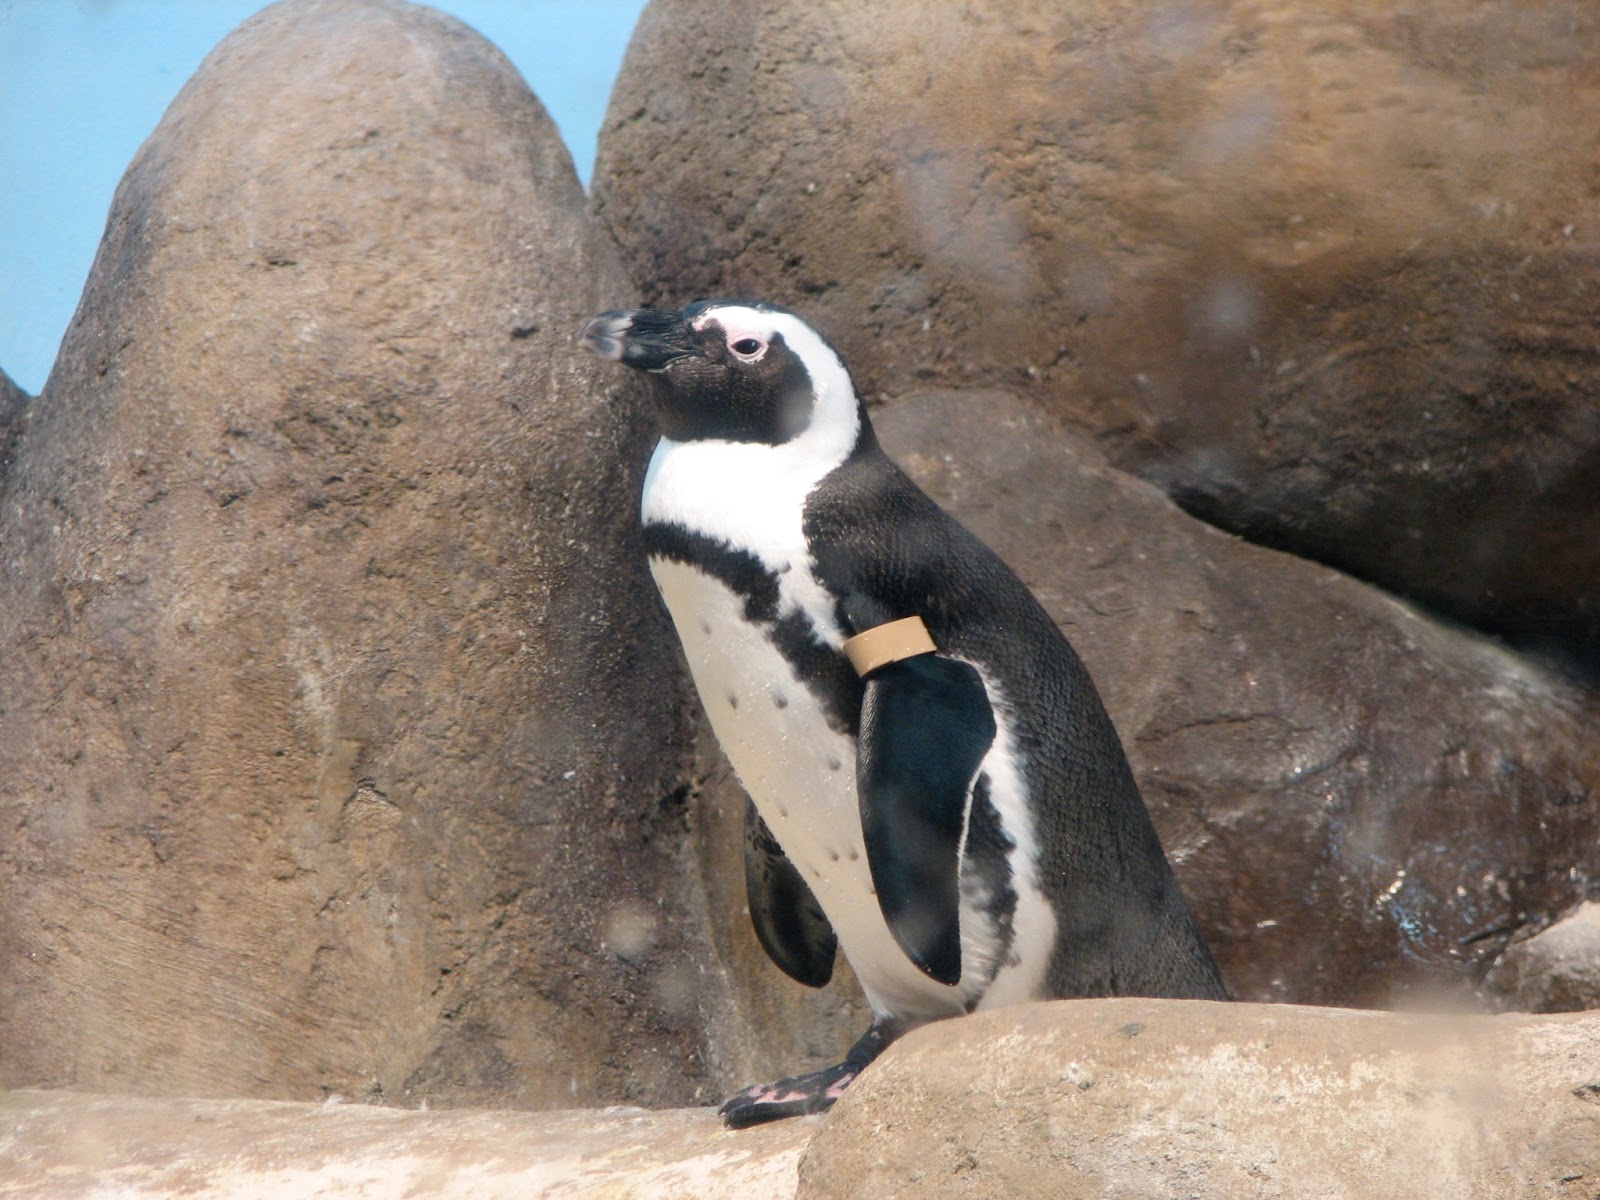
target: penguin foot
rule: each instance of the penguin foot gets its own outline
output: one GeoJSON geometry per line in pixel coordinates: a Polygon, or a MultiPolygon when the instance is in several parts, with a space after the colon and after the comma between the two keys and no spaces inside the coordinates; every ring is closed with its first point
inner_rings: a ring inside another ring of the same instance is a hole
{"type": "Polygon", "coordinates": [[[824,1112],[831,1107],[849,1084],[894,1040],[907,1029],[903,1022],[880,1019],[854,1045],[843,1062],[824,1069],[746,1088],[728,1098],[718,1110],[728,1128],[740,1129],[783,1118],[824,1112]]]}
{"type": "Polygon", "coordinates": [[[861,1070],[846,1062],[821,1070],[747,1088],[728,1098],[718,1110],[728,1128],[745,1128],[774,1120],[826,1111],[861,1070]]]}

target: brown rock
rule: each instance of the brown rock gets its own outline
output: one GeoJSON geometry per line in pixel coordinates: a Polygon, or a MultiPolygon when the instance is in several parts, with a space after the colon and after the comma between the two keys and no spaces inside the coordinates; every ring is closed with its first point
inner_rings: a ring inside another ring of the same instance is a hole
{"type": "Polygon", "coordinates": [[[1511,945],[1486,978],[1485,991],[1504,1008],[1532,1012],[1560,1012],[1600,1009],[1600,901],[1580,905],[1573,913],[1531,937],[1511,945]]]}
{"type": "Polygon", "coordinates": [[[876,1197],[1082,1198],[1175,1196],[1233,1200],[1291,1196],[1320,1200],[1437,1196],[1505,1200],[1588,1195],[1600,1160],[1600,1016],[1446,1018],[1352,1013],[1310,1008],[1097,999],[1009,1009],[926,1027],[898,1043],[847,1091],[801,1159],[799,1196],[812,1200],[876,1197]]]}
{"type": "Polygon", "coordinates": [[[0,493],[0,663],[0,1070],[8,1082],[138,1092],[572,1105],[605,1101],[688,1102],[704,1082],[699,927],[682,806],[689,745],[667,629],[650,593],[631,503],[650,435],[642,406],[570,345],[580,319],[631,294],[613,251],[593,233],[570,161],[548,117],[504,58],[464,26],[429,9],[375,0],[295,0],[258,13],[210,55],[126,172],[81,306],[0,493]]]}
{"type": "Polygon", "coordinates": [[[875,422],[885,447],[931,495],[998,551],[1032,588],[1082,655],[1120,732],[1167,850],[1231,987],[1242,998],[1347,1005],[1411,1003],[1440,989],[1465,997],[1518,927],[1542,925],[1581,901],[1600,873],[1600,705],[1586,690],[1327,568],[1243,542],[1185,515],[1156,490],[1109,466],[1097,450],[1004,391],[928,392],[880,409],[875,422]]]}
{"type": "Polygon", "coordinates": [[[0,1194],[11,1200],[55,1200],[67,1196],[112,1195],[150,1200],[204,1197],[208,1200],[515,1200],[558,1196],[565,1200],[778,1200],[795,1195],[797,1158],[817,1126],[801,1120],[733,1133],[708,1109],[645,1112],[638,1109],[541,1113],[406,1111],[364,1105],[133,1099],[39,1091],[0,1092],[0,1194]]]}
{"type": "Polygon", "coordinates": [[[639,24],[603,133],[593,195],[648,299],[748,293],[806,308],[838,342],[868,395],[924,384],[996,384],[1022,390],[1102,441],[1110,454],[1216,524],[1342,568],[1468,621],[1600,667],[1600,331],[1593,319],[1600,239],[1592,181],[1600,155],[1600,66],[1582,49],[1600,35],[1600,12],[1584,0],[1428,4],[1218,0],[1157,7],[1131,0],[763,5],[656,0],[639,24]]]}

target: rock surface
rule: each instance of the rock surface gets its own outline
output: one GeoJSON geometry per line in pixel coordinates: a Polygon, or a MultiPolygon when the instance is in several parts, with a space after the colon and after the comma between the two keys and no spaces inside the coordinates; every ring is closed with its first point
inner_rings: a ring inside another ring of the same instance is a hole
{"type": "Polygon", "coordinates": [[[1600,331],[1593,319],[1600,253],[1592,184],[1600,153],[1600,64],[1579,49],[1600,36],[1600,13],[1588,1],[1441,3],[1203,0],[1154,6],[1132,0],[991,0],[935,7],[909,0],[843,5],[655,0],[639,23],[603,130],[593,195],[647,298],[681,302],[701,295],[752,294],[807,309],[833,334],[868,394],[901,394],[911,383],[1015,387],[1102,441],[1109,454],[1217,524],[1347,570],[1472,623],[1600,669],[1600,331]]]}
{"type": "Polygon", "coordinates": [[[1408,1004],[1439,989],[1466,996],[1518,928],[1546,924],[1589,895],[1600,881],[1600,704],[1585,688],[1521,661],[1485,638],[1442,625],[1369,586],[1300,559],[1243,542],[1181,512],[1155,489],[1108,465],[1097,449],[1004,391],[935,391],[880,408],[874,420],[884,446],[931,495],[998,551],[1032,588],[1081,654],[1108,705],[1172,860],[1231,987],[1241,998],[1344,1005],[1408,1004]]]}
{"type": "Polygon", "coordinates": [[[895,1046],[854,1084],[830,1116],[729,1133],[709,1109],[542,1113],[406,1111],[353,1105],[127,1099],[32,1091],[0,1095],[0,1198],[30,1200],[92,1194],[213,1200],[551,1197],[662,1200],[979,1196],[985,1200],[1173,1196],[1220,1200],[1292,1196],[1349,1200],[1445,1195],[1475,1200],[1590,1197],[1600,1186],[1600,1016],[1438,1018],[1268,1006],[1117,1000],[1026,1006],[928,1026],[895,1046]]]}
{"type": "Polygon", "coordinates": [[[1472,1200],[1590,1197],[1600,1191],[1600,1016],[1453,1018],[1354,1013],[1293,1007],[1103,1000],[1004,1009],[918,1031],[897,1044],[847,1091],[801,1159],[799,1195],[807,1200],[1047,1196],[1064,1200],[1178,1196],[1250,1200],[1291,1196],[1308,1200],[1388,1200],[1393,1197],[1449,1196],[1472,1200]]]}
{"type": "Polygon", "coordinates": [[[1600,1008],[1600,901],[1580,905],[1573,913],[1531,937],[1510,946],[1485,981],[1485,991],[1504,1008],[1532,1012],[1566,1012],[1600,1008]]]}
{"type": "Polygon", "coordinates": [[[14,442],[20,435],[25,408],[30,398],[4,371],[0,371],[0,479],[3,479],[11,461],[14,442]]]}
{"type": "Polygon", "coordinates": [[[421,1112],[361,1105],[319,1105],[240,1101],[158,1101],[23,1090],[0,1096],[0,1196],[12,1200],[54,1200],[65,1196],[114,1195],[121,1200],[307,1200],[532,1200],[537,1197],[589,1200],[772,1200],[794,1196],[797,1158],[816,1125],[799,1121],[736,1133],[725,1130],[710,1109],[575,1111],[535,1114],[483,1111],[421,1112]]]}
{"type": "Polygon", "coordinates": [[[643,403],[570,343],[581,319],[632,294],[613,251],[596,232],[558,133],[509,63],[475,33],[431,10],[377,0],[296,0],[258,13],[211,54],[136,157],[119,188],[87,290],[0,493],[0,1074],[8,1083],[150,1093],[549,1105],[691,1102],[705,1087],[702,930],[683,815],[689,746],[667,627],[649,589],[631,503],[651,435],[643,403]]]}

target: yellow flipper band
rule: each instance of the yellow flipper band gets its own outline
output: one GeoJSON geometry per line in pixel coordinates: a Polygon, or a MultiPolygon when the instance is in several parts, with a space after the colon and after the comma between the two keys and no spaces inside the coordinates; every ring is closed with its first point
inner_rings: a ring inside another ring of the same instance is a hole
{"type": "Polygon", "coordinates": [[[845,641],[843,651],[859,676],[864,677],[873,671],[894,662],[936,651],[936,647],[922,619],[915,615],[871,628],[845,641]]]}

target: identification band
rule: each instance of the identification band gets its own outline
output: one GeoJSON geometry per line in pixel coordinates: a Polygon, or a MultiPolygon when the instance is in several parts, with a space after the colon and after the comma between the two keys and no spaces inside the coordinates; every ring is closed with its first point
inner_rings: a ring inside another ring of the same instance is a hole
{"type": "Polygon", "coordinates": [[[843,651],[859,676],[864,677],[873,671],[894,662],[936,651],[936,646],[921,617],[913,615],[868,629],[844,642],[843,651]]]}

